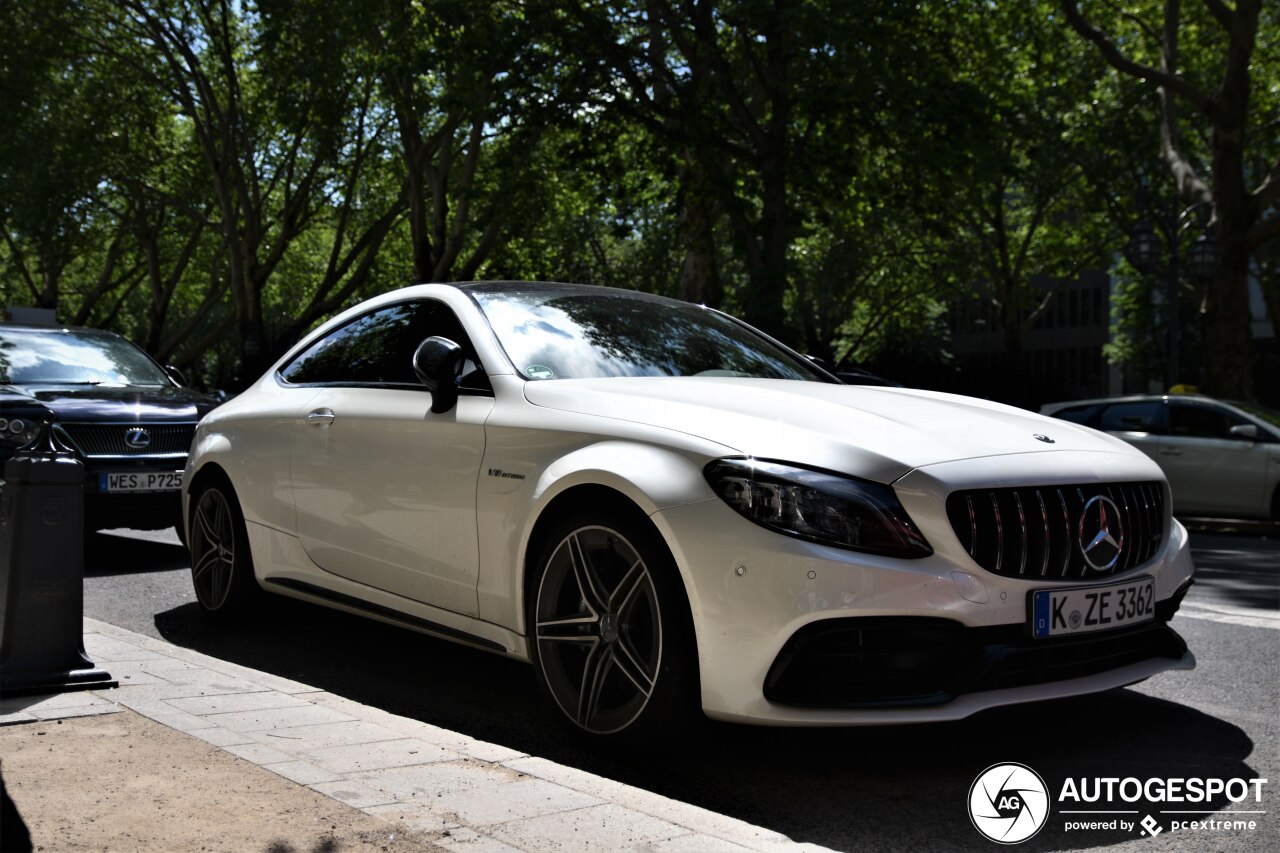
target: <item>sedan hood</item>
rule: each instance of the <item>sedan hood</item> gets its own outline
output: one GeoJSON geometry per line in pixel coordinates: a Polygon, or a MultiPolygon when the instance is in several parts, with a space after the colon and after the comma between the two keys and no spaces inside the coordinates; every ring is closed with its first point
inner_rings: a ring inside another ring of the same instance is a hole
{"type": "Polygon", "coordinates": [[[793,462],[829,469],[882,482],[891,482],[916,468],[941,462],[1000,455],[1088,450],[1129,454],[1136,452],[1123,442],[1087,428],[989,401],[911,389],[852,386],[781,380],[697,377],[678,378],[648,377],[526,382],[525,395],[529,402],[540,407],[629,421],[698,436],[734,448],[745,455],[793,462]]]}
{"type": "Polygon", "coordinates": [[[73,386],[69,385],[28,386],[0,385],[0,400],[8,400],[15,403],[24,399],[39,404],[52,413],[58,421],[130,422],[147,421],[197,421],[216,405],[210,398],[192,390],[171,386],[120,386],[98,385],[73,386]]]}

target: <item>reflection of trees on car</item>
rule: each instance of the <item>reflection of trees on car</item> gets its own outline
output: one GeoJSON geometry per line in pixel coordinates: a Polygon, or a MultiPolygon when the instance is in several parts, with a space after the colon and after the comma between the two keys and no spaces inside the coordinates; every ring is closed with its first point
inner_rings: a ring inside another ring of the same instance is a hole
{"type": "MultiPolygon", "coordinates": [[[[693,305],[674,310],[664,305],[661,310],[647,300],[603,295],[588,297],[569,295],[545,299],[534,296],[527,307],[541,320],[548,321],[560,334],[537,336],[539,349],[512,356],[518,361],[550,364],[559,378],[582,378],[590,376],[690,376],[712,372],[767,378],[814,379],[818,377],[795,360],[722,315],[693,305]]],[[[526,322],[524,327],[531,332],[543,324],[526,322]]],[[[520,334],[520,339],[532,339],[534,335],[520,334]]]]}
{"type": "Polygon", "coordinates": [[[463,377],[478,370],[472,347],[462,327],[449,309],[435,302],[413,302],[388,307],[359,317],[330,333],[296,357],[280,373],[291,384],[310,384],[318,382],[420,384],[412,365],[414,351],[429,336],[442,336],[461,344],[466,358],[463,367],[463,377]]]}

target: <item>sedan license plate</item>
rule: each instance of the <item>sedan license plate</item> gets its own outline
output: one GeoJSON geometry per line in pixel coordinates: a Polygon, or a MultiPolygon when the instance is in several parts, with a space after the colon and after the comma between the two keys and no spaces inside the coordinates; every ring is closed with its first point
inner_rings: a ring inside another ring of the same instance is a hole
{"type": "Polygon", "coordinates": [[[103,473],[99,475],[99,491],[103,493],[134,493],[180,491],[183,480],[183,471],[143,471],[135,472],[103,473]]]}
{"type": "Polygon", "coordinates": [[[1155,602],[1152,577],[1142,577],[1126,582],[1106,585],[1040,590],[1034,591],[1031,605],[1033,637],[1042,638],[1112,629],[1153,619],[1155,602]]]}

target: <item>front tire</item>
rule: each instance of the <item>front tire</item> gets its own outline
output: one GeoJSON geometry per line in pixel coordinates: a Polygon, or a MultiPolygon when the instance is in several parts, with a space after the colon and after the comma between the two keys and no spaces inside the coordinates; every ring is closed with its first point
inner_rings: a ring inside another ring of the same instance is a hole
{"type": "Polygon", "coordinates": [[[534,569],[529,618],[532,657],[540,686],[567,723],[592,736],[648,739],[693,717],[697,666],[687,600],[672,557],[651,523],[636,510],[621,508],[578,513],[556,525],[545,540],[534,569]]]}
{"type": "Polygon", "coordinates": [[[244,519],[234,492],[227,483],[215,482],[202,489],[193,499],[189,548],[191,556],[193,586],[198,603],[205,612],[220,615],[233,615],[246,611],[260,591],[255,578],[244,519]]]}

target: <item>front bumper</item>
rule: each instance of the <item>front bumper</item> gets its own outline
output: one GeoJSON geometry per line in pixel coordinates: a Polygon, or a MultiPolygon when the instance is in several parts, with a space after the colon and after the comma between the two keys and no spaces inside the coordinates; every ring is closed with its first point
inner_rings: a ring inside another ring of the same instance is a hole
{"type": "MultiPolygon", "coordinates": [[[[78,452],[77,457],[84,466],[83,510],[86,531],[121,527],[150,530],[162,529],[181,524],[182,514],[181,490],[112,493],[102,488],[102,475],[111,473],[182,472],[187,459],[170,457],[159,459],[138,458],[105,460],[87,459],[78,452]]],[[[13,453],[0,454],[0,467],[13,453]]]]}
{"type": "Polygon", "coordinates": [[[698,646],[703,709],[715,719],[782,725],[860,725],[954,720],[1000,705],[1085,694],[1135,683],[1164,670],[1194,668],[1194,658],[1167,624],[1194,574],[1185,529],[1170,518],[1166,540],[1151,560],[1107,581],[1147,575],[1153,578],[1157,619],[1134,628],[1034,641],[1026,630],[1029,592],[1062,584],[998,576],[980,569],[959,545],[942,509],[948,489],[906,488],[897,486],[911,517],[922,527],[936,553],[919,561],[892,559],[797,541],[749,523],[718,499],[664,510],[652,517],[674,554],[689,594],[698,646]],[[880,627],[883,648],[856,646],[848,631],[880,627]],[[795,646],[815,637],[827,637],[813,655],[798,654],[795,646]],[[915,636],[915,648],[902,638],[915,636]]]}
{"type": "Polygon", "coordinates": [[[1186,643],[1167,625],[1185,593],[1186,587],[1158,606],[1155,621],[1116,630],[1072,635],[1051,640],[1031,638],[1023,625],[967,628],[957,622],[939,619],[837,618],[810,623],[790,638],[771,666],[764,685],[765,698],[774,703],[801,707],[863,709],[944,705],[963,695],[1085,678],[1153,660],[1180,661],[1187,653],[1186,643]]]}
{"type": "MultiPolygon", "coordinates": [[[[111,494],[99,491],[97,474],[86,475],[84,507],[86,530],[95,530],[121,527],[135,529],[154,530],[180,526],[182,522],[182,499],[180,491],[111,494]]],[[[161,471],[181,470],[165,466],[154,469],[161,471]]]]}
{"type": "Polygon", "coordinates": [[[185,468],[194,424],[185,422],[150,422],[141,424],[129,423],[57,423],[55,433],[61,445],[73,450],[84,466],[85,477],[84,490],[85,525],[88,530],[122,527],[153,530],[182,525],[181,475],[185,468]],[[105,482],[110,474],[132,474],[139,483],[152,474],[171,474],[177,472],[178,488],[153,491],[112,491],[105,482]],[[129,449],[124,442],[124,431],[135,426],[144,427],[154,438],[152,446],[144,450],[129,449]]]}

